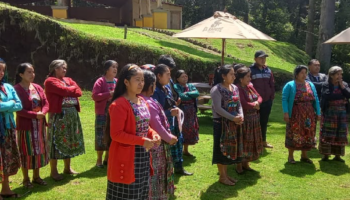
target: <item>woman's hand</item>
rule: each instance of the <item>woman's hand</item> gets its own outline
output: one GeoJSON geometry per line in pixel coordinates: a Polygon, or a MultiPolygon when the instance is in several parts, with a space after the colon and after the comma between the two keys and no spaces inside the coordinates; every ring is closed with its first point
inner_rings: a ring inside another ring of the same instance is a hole
{"type": "Polygon", "coordinates": [[[177,143],[178,141],[177,137],[173,135],[172,136],[172,137],[169,143],[171,145],[173,145],[177,143]]]}
{"type": "Polygon", "coordinates": [[[38,112],[37,113],[37,117],[36,118],[40,120],[41,119],[45,118],[45,114],[44,114],[40,111],[38,112]]]}
{"type": "Polygon", "coordinates": [[[321,121],[322,118],[321,115],[318,115],[317,117],[317,121],[321,121]]]}
{"type": "Polygon", "coordinates": [[[345,89],[345,87],[343,83],[343,80],[340,80],[339,83],[339,87],[340,85],[341,89],[345,89]]]}
{"type": "Polygon", "coordinates": [[[235,122],[235,124],[239,125],[243,124],[244,121],[242,116],[238,115],[239,116],[235,116],[233,119],[233,122],[235,122]]]}
{"type": "Polygon", "coordinates": [[[288,113],[284,113],[284,121],[287,123],[289,123],[289,114],[288,113]]]}
{"type": "Polygon", "coordinates": [[[147,151],[152,148],[153,148],[155,142],[152,140],[148,138],[145,138],[145,140],[143,146],[146,150],[147,151]]]}
{"type": "Polygon", "coordinates": [[[171,116],[177,116],[179,111],[179,108],[173,108],[175,109],[171,109],[171,116]]]}
{"type": "Polygon", "coordinates": [[[176,106],[179,106],[181,103],[181,98],[179,97],[176,103],[176,106]]]}
{"type": "Polygon", "coordinates": [[[161,137],[158,135],[154,135],[153,138],[153,142],[154,140],[155,144],[159,146],[161,143],[161,137]]]}
{"type": "Polygon", "coordinates": [[[254,109],[259,110],[260,110],[260,106],[258,101],[253,102],[255,103],[254,109]]]}

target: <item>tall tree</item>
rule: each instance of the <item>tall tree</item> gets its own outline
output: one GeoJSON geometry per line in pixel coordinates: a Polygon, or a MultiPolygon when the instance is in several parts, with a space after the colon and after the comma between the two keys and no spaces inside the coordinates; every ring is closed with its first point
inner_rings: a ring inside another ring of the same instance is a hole
{"type": "Polygon", "coordinates": [[[324,42],[332,37],[334,33],[335,10],[335,0],[322,0],[321,7],[320,26],[319,33],[319,37],[316,56],[320,61],[322,66],[322,69],[327,70],[330,66],[331,56],[332,50],[332,46],[328,44],[323,44],[324,42]]]}
{"type": "Polygon", "coordinates": [[[312,57],[313,53],[314,35],[314,24],[315,18],[316,0],[309,0],[308,18],[307,25],[306,41],[305,48],[306,53],[311,57],[312,57]]]}

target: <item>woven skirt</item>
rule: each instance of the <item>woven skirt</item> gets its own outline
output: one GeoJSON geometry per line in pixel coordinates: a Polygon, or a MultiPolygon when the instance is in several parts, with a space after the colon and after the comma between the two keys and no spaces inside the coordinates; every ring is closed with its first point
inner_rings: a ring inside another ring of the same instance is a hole
{"type": "Polygon", "coordinates": [[[20,161],[20,157],[16,141],[15,129],[5,129],[6,133],[3,144],[0,144],[0,150],[1,152],[0,157],[1,155],[0,161],[2,161],[0,164],[1,164],[0,169],[1,167],[1,174],[4,176],[9,176],[17,174],[18,170],[21,166],[20,161]]]}
{"type": "Polygon", "coordinates": [[[109,200],[147,200],[149,195],[149,190],[150,168],[150,153],[146,151],[144,147],[136,145],[135,148],[135,157],[134,161],[135,169],[135,182],[131,184],[115,183],[108,181],[106,199],[109,200]]]}
{"type": "Polygon", "coordinates": [[[105,145],[104,134],[106,126],[106,120],[107,116],[105,115],[96,115],[95,122],[95,150],[98,151],[108,151],[108,148],[106,144],[105,145]]]}

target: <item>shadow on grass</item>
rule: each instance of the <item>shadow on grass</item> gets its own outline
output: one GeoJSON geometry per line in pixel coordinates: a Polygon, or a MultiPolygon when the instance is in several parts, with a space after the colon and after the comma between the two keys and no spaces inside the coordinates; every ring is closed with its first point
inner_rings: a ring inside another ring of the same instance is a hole
{"type": "MultiPolygon", "coordinates": [[[[218,181],[209,186],[209,187],[206,191],[201,193],[200,195],[200,199],[206,200],[206,199],[210,200],[214,199],[217,200],[230,199],[228,198],[238,197],[238,191],[243,190],[248,187],[254,186],[261,177],[259,172],[246,172],[242,175],[237,175],[231,167],[228,167],[228,172],[229,176],[236,178],[238,181],[235,186],[227,186],[220,183],[218,181]]],[[[218,177],[219,179],[219,174],[218,177]]]]}
{"type": "Polygon", "coordinates": [[[341,175],[350,173],[350,169],[349,166],[344,163],[330,160],[328,161],[319,161],[320,166],[320,170],[325,173],[334,175],[335,176],[339,176],[341,175]]]}
{"type": "Polygon", "coordinates": [[[27,189],[23,187],[17,188],[13,190],[15,193],[22,194],[27,194],[23,198],[30,196],[32,194],[40,193],[41,192],[45,192],[59,186],[62,186],[70,183],[70,181],[72,185],[77,185],[81,184],[81,178],[87,178],[92,179],[101,177],[106,176],[107,172],[107,167],[103,168],[98,168],[94,166],[86,171],[83,172],[77,175],[69,175],[63,174],[64,179],[60,181],[54,181],[51,177],[47,177],[43,179],[49,185],[45,186],[41,186],[33,183],[34,187],[35,188],[29,189],[27,189]]]}
{"type": "Polygon", "coordinates": [[[304,177],[307,175],[313,175],[316,173],[316,169],[314,164],[310,164],[301,162],[300,163],[297,159],[295,164],[293,164],[286,162],[284,166],[286,167],[280,171],[281,173],[292,176],[299,177],[304,177]]]}

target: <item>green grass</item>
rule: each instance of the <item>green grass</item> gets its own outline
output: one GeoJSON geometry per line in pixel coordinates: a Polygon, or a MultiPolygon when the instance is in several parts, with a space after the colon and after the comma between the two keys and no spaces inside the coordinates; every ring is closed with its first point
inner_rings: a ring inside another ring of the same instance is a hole
{"type": "MultiPolygon", "coordinates": [[[[278,94],[274,103],[268,130],[268,141],[274,145],[274,149],[267,149],[259,160],[250,165],[261,173],[248,173],[238,176],[234,171],[234,166],[228,166],[228,173],[239,180],[236,186],[232,187],[222,185],[217,182],[218,176],[216,166],[211,164],[212,154],[212,126],[211,115],[209,111],[203,115],[199,115],[200,131],[200,140],[198,144],[190,148],[190,152],[198,158],[192,159],[185,157],[184,165],[187,171],[196,173],[192,177],[176,177],[176,199],[202,199],[206,200],[235,199],[349,199],[350,177],[350,147],[346,148],[345,164],[331,161],[325,162],[320,161],[321,156],[316,149],[309,152],[310,158],[314,161],[314,165],[297,162],[295,165],[287,164],[287,150],[284,146],[285,127],[281,110],[281,95],[278,94]]],[[[104,199],[106,191],[106,169],[101,169],[94,167],[96,159],[94,148],[94,108],[90,92],[84,92],[81,102],[82,111],[80,115],[84,131],[86,154],[77,157],[72,159],[72,167],[82,174],[74,176],[64,175],[65,179],[60,182],[53,182],[49,176],[49,166],[44,167],[41,171],[42,178],[48,182],[49,186],[40,186],[36,185],[26,199],[104,199]]],[[[17,175],[10,177],[12,190],[22,194],[28,191],[21,186],[22,178],[20,170],[17,175]]],[[[63,170],[62,160],[59,164],[59,171],[63,170]]],[[[296,152],[295,157],[298,161],[300,153],[296,152]]]]}
{"type": "MultiPolygon", "coordinates": [[[[310,58],[302,51],[295,46],[291,44],[283,42],[259,41],[238,40],[227,39],[226,52],[236,58],[225,58],[225,63],[240,62],[249,65],[254,62],[254,53],[258,50],[265,50],[270,56],[267,63],[274,70],[284,72],[292,72],[295,66],[299,64],[306,64],[310,58]]],[[[209,50],[177,38],[172,37],[164,34],[143,29],[133,28],[128,28],[128,40],[141,44],[145,44],[154,47],[169,49],[200,58],[206,61],[212,61],[217,62],[221,60],[221,54],[219,54],[209,50]],[[145,32],[148,36],[140,34],[145,32]]],[[[110,39],[124,39],[124,29],[107,26],[97,25],[59,22],[67,26],[83,32],[110,39]]],[[[218,39],[197,39],[220,50],[222,47],[222,40],[218,39]]],[[[171,30],[177,32],[179,31],[171,30]]]]}

